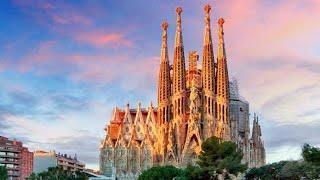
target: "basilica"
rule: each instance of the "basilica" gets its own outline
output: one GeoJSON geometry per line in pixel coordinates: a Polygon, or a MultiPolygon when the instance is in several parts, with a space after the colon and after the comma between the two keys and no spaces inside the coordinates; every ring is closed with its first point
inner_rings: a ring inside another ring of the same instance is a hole
{"type": "Polygon", "coordinates": [[[201,55],[201,69],[198,63],[200,57],[197,51],[191,51],[187,53],[188,65],[187,69],[184,48],[182,28],[182,7],[177,7],[176,12],[176,27],[173,54],[173,63],[169,62],[168,39],[167,31],[169,27],[167,22],[162,23],[162,30],[159,73],[158,78],[158,97],[157,105],[150,104],[148,108],[143,108],[140,103],[133,109],[128,103],[124,109],[114,108],[111,119],[105,129],[106,135],[100,146],[100,172],[105,175],[115,174],[118,179],[136,179],[142,171],[157,165],[172,165],[185,168],[188,164],[195,165],[200,152],[202,142],[213,135],[225,141],[232,141],[237,144],[239,151],[243,152],[243,163],[247,163],[249,167],[258,167],[265,164],[265,151],[258,117],[254,115],[251,133],[250,122],[249,104],[239,93],[237,80],[229,80],[224,35],[224,18],[219,18],[218,23],[218,37],[216,57],[214,55],[211,31],[210,5],[205,5],[204,10],[204,20],[203,47],[201,55]]]}

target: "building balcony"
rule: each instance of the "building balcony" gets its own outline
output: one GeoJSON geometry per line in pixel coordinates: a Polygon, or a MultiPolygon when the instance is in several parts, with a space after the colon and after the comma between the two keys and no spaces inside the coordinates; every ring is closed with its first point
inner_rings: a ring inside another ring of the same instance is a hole
{"type": "Polygon", "coordinates": [[[19,153],[20,151],[20,149],[19,148],[7,147],[2,147],[4,146],[0,147],[0,152],[12,152],[19,153]]]}
{"type": "Polygon", "coordinates": [[[19,165],[20,163],[21,162],[14,159],[13,161],[13,159],[9,160],[8,159],[6,160],[0,160],[0,164],[14,164],[19,165]]]}
{"type": "Polygon", "coordinates": [[[10,158],[19,159],[22,157],[20,155],[16,155],[4,154],[0,154],[0,158],[10,158]]]}
{"type": "Polygon", "coordinates": [[[14,172],[8,172],[8,176],[11,177],[9,176],[14,177],[19,177],[20,176],[20,172],[16,171],[12,171],[14,172]]]}

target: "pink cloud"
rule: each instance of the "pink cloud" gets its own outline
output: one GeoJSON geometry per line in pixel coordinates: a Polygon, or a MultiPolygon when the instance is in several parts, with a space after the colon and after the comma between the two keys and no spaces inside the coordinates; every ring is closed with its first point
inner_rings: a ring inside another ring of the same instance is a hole
{"type": "Polygon", "coordinates": [[[77,41],[88,43],[92,45],[100,47],[103,46],[110,46],[115,48],[120,46],[131,47],[133,46],[133,42],[130,40],[126,38],[124,33],[114,32],[116,33],[109,33],[89,32],[87,33],[85,32],[77,33],[76,33],[74,37],[77,41]]]}
{"type": "Polygon", "coordinates": [[[101,8],[94,5],[85,8],[78,6],[72,5],[67,3],[59,2],[52,3],[34,0],[32,3],[27,3],[19,1],[14,1],[15,4],[22,9],[24,13],[25,13],[31,17],[40,24],[46,27],[51,31],[60,35],[64,37],[68,37],[77,42],[84,43],[97,47],[101,48],[106,47],[116,48],[123,47],[132,47],[134,43],[127,36],[127,34],[124,29],[119,30],[115,29],[111,29],[114,27],[97,27],[95,22],[96,18],[100,18],[107,15],[103,11],[103,14],[101,8]],[[104,30],[108,28],[108,31],[104,30]]]}
{"type": "Polygon", "coordinates": [[[51,3],[42,1],[34,1],[28,2],[18,1],[14,0],[13,2],[18,6],[23,9],[24,9],[24,12],[29,14],[42,23],[48,23],[48,19],[54,23],[56,24],[67,25],[91,25],[92,21],[90,17],[77,9],[64,3],[60,2],[51,3]],[[34,9],[36,9],[44,12],[46,13],[40,14],[34,13],[34,9]]]}
{"type": "Polygon", "coordinates": [[[80,14],[75,13],[73,12],[69,12],[64,14],[58,13],[50,13],[50,16],[53,21],[58,24],[66,25],[71,24],[79,24],[88,25],[92,24],[92,20],[80,14]]]}
{"type": "Polygon", "coordinates": [[[96,56],[82,56],[80,55],[75,58],[73,62],[80,68],[75,72],[70,75],[73,80],[78,81],[92,82],[94,83],[103,84],[116,83],[118,86],[119,84],[125,89],[130,90],[144,88],[148,89],[152,86],[156,85],[156,78],[159,60],[158,61],[158,57],[147,57],[135,60],[126,55],[114,57],[96,56]],[[89,60],[90,58],[90,62],[84,60],[84,59],[89,60]]]}
{"type": "Polygon", "coordinates": [[[248,60],[248,56],[255,57],[271,57],[280,54],[302,54],[304,50],[301,46],[301,44],[310,45],[310,42],[314,41],[319,31],[320,27],[319,23],[316,23],[320,17],[320,6],[314,2],[310,1],[309,3],[298,1],[283,1],[275,4],[252,0],[246,0],[248,1],[234,2],[235,3],[226,2],[222,5],[223,9],[223,15],[226,19],[225,28],[227,41],[231,44],[233,49],[230,53],[235,53],[240,60],[248,60]]]}
{"type": "MultiPolygon", "coordinates": [[[[13,66],[11,66],[11,69],[16,70],[22,73],[31,72],[41,76],[46,76],[56,74],[65,74],[65,76],[75,81],[82,82],[87,82],[99,84],[104,84],[115,83],[119,84],[125,89],[135,89],[143,87],[147,89],[149,87],[155,85],[156,77],[159,61],[158,57],[141,57],[132,58],[133,56],[128,53],[123,53],[120,55],[107,55],[99,53],[94,55],[71,53],[64,53],[59,50],[59,43],[55,41],[47,41],[40,44],[25,56],[13,66]]],[[[115,40],[119,37],[111,37],[110,40],[115,40]]]]}
{"type": "MultiPolygon", "coordinates": [[[[38,47],[35,48],[20,61],[19,65],[17,65],[18,70],[21,72],[27,72],[38,67],[51,62],[52,60],[56,60],[56,59],[58,55],[54,53],[52,49],[57,45],[57,42],[55,41],[43,41],[45,42],[41,42],[38,47]]],[[[46,72],[48,70],[47,68],[46,72]]]]}

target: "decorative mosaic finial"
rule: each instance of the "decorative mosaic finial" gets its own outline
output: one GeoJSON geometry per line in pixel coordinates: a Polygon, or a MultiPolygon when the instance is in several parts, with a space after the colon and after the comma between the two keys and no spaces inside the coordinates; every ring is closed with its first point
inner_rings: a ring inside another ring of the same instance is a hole
{"type": "Polygon", "coordinates": [[[218,23],[220,26],[224,26],[223,25],[225,21],[223,18],[219,18],[218,23]]]}
{"type": "Polygon", "coordinates": [[[168,24],[165,20],[161,25],[161,26],[163,30],[167,30],[168,26],[168,24]]]}
{"type": "Polygon", "coordinates": [[[211,10],[211,6],[208,4],[206,5],[205,5],[204,9],[207,14],[209,14],[211,10]]]}
{"type": "Polygon", "coordinates": [[[177,7],[176,10],[177,15],[181,15],[182,11],[183,11],[181,7],[177,7]]]}

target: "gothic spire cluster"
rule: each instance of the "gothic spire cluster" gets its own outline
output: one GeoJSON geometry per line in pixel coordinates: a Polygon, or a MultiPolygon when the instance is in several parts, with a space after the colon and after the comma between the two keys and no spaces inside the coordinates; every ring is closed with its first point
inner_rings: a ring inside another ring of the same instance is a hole
{"type": "MultiPolygon", "coordinates": [[[[224,140],[232,140],[238,143],[237,135],[238,129],[230,120],[231,114],[229,88],[229,80],[223,26],[225,20],[221,17],[218,21],[218,28],[217,57],[215,60],[211,26],[211,6],[207,4],[204,8],[204,22],[203,41],[201,58],[202,60],[201,70],[198,66],[199,55],[195,50],[188,52],[188,67],[186,70],[186,64],[183,39],[182,24],[182,13],[183,11],[181,7],[176,7],[176,24],[172,65],[170,65],[168,47],[168,30],[169,26],[166,21],[161,24],[162,35],[161,39],[160,64],[158,79],[158,106],[145,109],[139,104],[137,109],[130,109],[128,105],[125,111],[116,109],[110,124],[106,129],[107,135],[102,147],[102,162],[108,162],[116,167],[116,172],[139,172],[154,165],[171,165],[184,167],[188,164],[195,164],[197,157],[201,151],[201,145],[204,140],[212,136],[216,136],[224,140]],[[109,157],[116,157],[115,152],[121,151],[121,155],[124,148],[125,158],[113,159],[109,157]],[[138,159],[139,163],[135,161],[138,159]]],[[[247,144],[240,147],[246,149],[250,146],[247,144]]],[[[102,165],[107,168],[107,163],[102,165]]],[[[245,132],[249,135],[249,129],[245,132]]],[[[243,116],[249,116],[249,113],[243,116]]]]}

